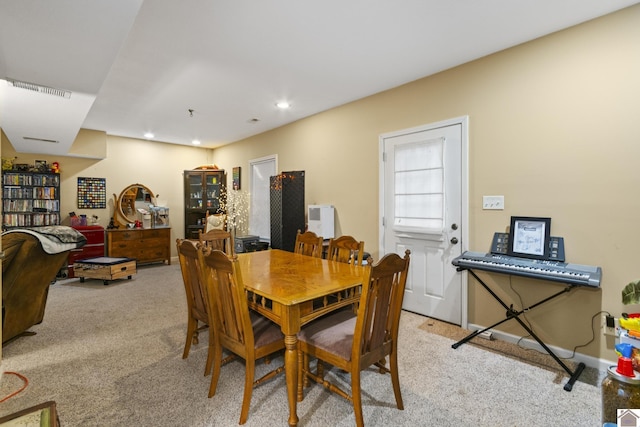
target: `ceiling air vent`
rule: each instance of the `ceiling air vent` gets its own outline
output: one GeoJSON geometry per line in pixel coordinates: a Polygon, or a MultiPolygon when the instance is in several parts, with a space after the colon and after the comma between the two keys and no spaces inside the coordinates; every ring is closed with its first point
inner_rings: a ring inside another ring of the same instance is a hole
{"type": "Polygon", "coordinates": [[[41,138],[29,137],[24,136],[23,138],[24,140],[42,142],[55,143],[59,143],[59,141],[57,140],[45,139],[41,138]]]}
{"type": "Polygon", "coordinates": [[[40,93],[51,95],[68,99],[71,97],[71,92],[66,90],[54,88],[49,87],[27,82],[6,78],[7,82],[14,87],[28,90],[40,93]]]}

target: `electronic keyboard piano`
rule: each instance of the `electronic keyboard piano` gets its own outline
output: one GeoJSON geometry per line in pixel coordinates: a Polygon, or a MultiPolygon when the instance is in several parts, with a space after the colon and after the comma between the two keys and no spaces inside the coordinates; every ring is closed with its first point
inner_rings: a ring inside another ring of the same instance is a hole
{"type": "Polygon", "coordinates": [[[564,390],[571,391],[574,384],[585,368],[585,364],[581,361],[575,370],[570,369],[536,334],[527,323],[520,319],[521,315],[544,303],[551,300],[580,286],[596,289],[600,287],[602,272],[600,267],[564,263],[558,260],[521,258],[492,252],[486,253],[466,251],[451,262],[460,271],[466,270],[483,286],[506,311],[506,317],[490,326],[474,331],[461,340],[451,346],[455,349],[478,335],[512,319],[518,322],[568,374],[570,378],[564,386],[564,390]],[[563,289],[525,308],[517,309],[503,301],[473,270],[478,270],[558,282],[566,285],[563,289]]]}
{"type": "Polygon", "coordinates": [[[530,259],[497,254],[466,251],[460,256],[451,261],[459,270],[468,269],[482,270],[499,273],[533,278],[558,282],[580,286],[599,287],[602,274],[600,267],[566,263],[557,261],[530,259]]]}

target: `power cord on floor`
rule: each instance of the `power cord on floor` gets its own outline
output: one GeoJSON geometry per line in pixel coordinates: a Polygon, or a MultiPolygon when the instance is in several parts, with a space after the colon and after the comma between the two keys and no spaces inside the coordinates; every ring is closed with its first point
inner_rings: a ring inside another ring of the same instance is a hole
{"type": "MultiPolygon", "coordinates": [[[[513,286],[512,280],[512,276],[509,276],[509,284],[511,291],[515,293],[518,298],[521,307],[525,307],[523,302],[522,297],[516,290],[513,286]]],[[[528,351],[529,350],[535,351],[539,353],[544,354],[544,353],[537,350],[520,345],[521,341],[526,338],[530,338],[530,335],[526,335],[521,337],[520,337],[516,343],[516,345],[520,348],[528,351]]],[[[529,328],[529,329],[533,331],[533,325],[529,321],[526,316],[527,310],[523,308],[522,318],[529,328]]]]}
{"type": "MultiPolygon", "coordinates": [[[[592,332],[592,336],[590,340],[583,344],[576,345],[573,349],[571,355],[566,357],[557,357],[563,360],[568,360],[573,359],[575,355],[578,348],[586,347],[595,340],[596,333],[594,326],[594,319],[598,316],[602,314],[610,315],[610,313],[606,311],[599,311],[592,316],[591,322],[592,332]]],[[[534,348],[531,348],[520,345],[521,341],[527,338],[531,338],[531,335],[526,335],[521,337],[520,337],[516,343],[517,346],[521,348],[528,351],[534,351],[541,354],[548,354],[546,353],[534,348]]],[[[521,308],[524,307],[521,295],[515,290],[512,284],[511,278],[510,276],[509,281],[510,289],[516,294],[519,300],[521,308]]],[[[524,320],[533,332],[533,327],[526,317],[526,310],[524,310],[522,316],[524,320]]]]}
{"type": "Polygon", "coordinates": [[[5,370],[4,374],[11,374],[16,376],[20,378],[23,382],[23,384],[21,388],[13,392],[1,399],[0,398],[0,403],[2,403],[20,393],[24,390],[25,390],[29,383],[28,379],[24,376],[23,375],[16,372],[6,371],[5,370]]]}

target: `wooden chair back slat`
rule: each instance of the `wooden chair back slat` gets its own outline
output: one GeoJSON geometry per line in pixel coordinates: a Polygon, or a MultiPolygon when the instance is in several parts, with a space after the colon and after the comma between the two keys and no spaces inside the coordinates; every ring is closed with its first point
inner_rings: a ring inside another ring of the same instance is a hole
{"type": "Polygon", "coordinates": [[[234,252],[234,243],[232,234],[228,231],[216,229],[213,229],[205,233],[200,230],[198,236],[198,241],[203,245],[213,250],[221,250],[229,256],[233,256],[234,252]]]}
{"type": "Polygon", "coordinates": [[[327,259],[345,263],[349,263],[357,265],[361,265],[363,260],[364,252],[364,241],[357,241],[353,236],[344,235],[334,239],[330,239],[327,254],[327,259]]]}
{"type": "Polygon", "coordinates": [[[314,232],[308,231],[302,233],[298,230],[295,243],[294,249],[294,253],[315,257],[321,258],[323,250],[323,239],[321,236],[317,236],[314,232]]]}

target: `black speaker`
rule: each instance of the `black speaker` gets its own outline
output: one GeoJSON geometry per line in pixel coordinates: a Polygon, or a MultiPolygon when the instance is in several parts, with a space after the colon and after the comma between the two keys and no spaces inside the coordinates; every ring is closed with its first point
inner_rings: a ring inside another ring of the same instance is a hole
{"type": "Polygon", "coordinates": [[[296,235],[298,230],[305,231],[304,171],[293,171],[289,172],[283,172],[278,175],[270,177],[270,211],[271,245],[272,249],[281,249],[293,252],[295,244],[296,235]]]}

